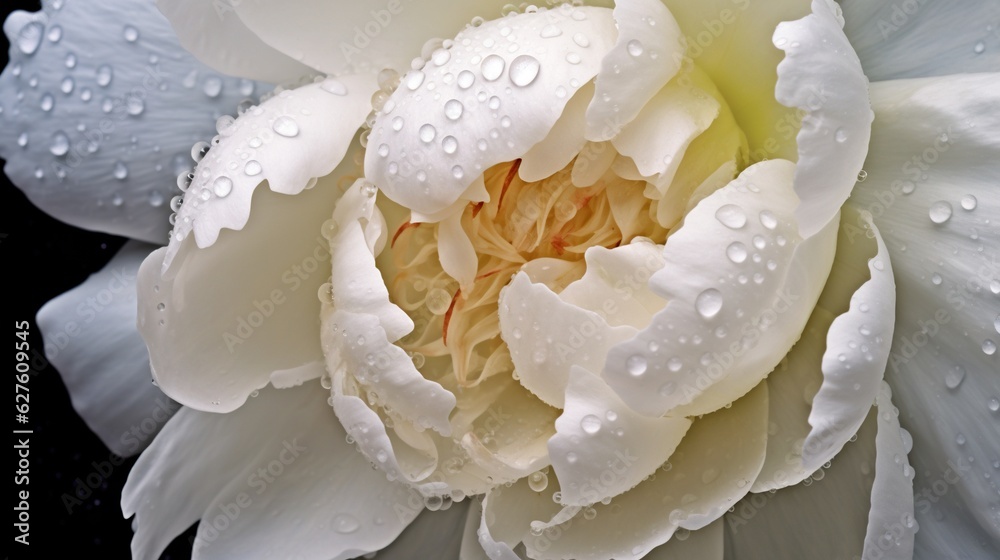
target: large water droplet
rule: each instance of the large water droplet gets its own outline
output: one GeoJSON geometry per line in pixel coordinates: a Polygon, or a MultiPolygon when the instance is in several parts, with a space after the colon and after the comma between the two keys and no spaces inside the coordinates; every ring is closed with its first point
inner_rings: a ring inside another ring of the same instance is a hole
{"type": "Polygon", "coordinates": [[[727,248],[726,253],[728,258],[734,263],[739,264],[744,262],[747,257],[747,248],[742,242],[732,242],[727,248]]]}
{"type": "Polygon", "coordinates": [[[630,56],[637,57],[642,55],[644,51],[644,46],[639,40],[633,39],[628,42],[626,46],[627,51],[630,56]]]}
{"type": "Polygon", "coordinates": [[[562,31],[559,27],[555,25],[549,24],[542,28],[539,35],[543,38],[554,38],[562,35],[562,31]]]}
{"type": "Polygon", "coordinates": [[[52,137],[49,149],[52,154],[56,156],[62,156],[69,152],[69,140],[67,135],[61,131],[57,131],[52,137]]]}
{"type": "Polygon", "coordinates": [[[490,81],[495,81],[501,76],[504,70],[506,63],[504,59],[498,55],[492,54],[485,57],[482,62],[480,68],[485,80],[490,81]]]}
{"type": "Polygon", "coordinates": [[[250,160],[245,164],[244,171],[246,175],[250,176],[254,176],[259,175],[262,171],[262,166],[258,161],[254,160],[250,160]]]}
{"type": "Polygon", "coordinates": [[[516,86],[521,87],[525,87],[531,84],[538,76],[540,69],[540,64],[538,60],[530,55],[520,55],[512,61],[509,73],[511,82],[516,86]]]}
{"type": "Polygon", "coordinates": [[[996,343],[989,339],[983,341],[981,346],[982,350],[986,355],[991,356],[996,353],[997,347],[996,343]]]}
{"type": "Polygon", "coordinates": [[[458,120],[462,115],[464,110],[464,106],[458,99],[452,99],[447,101],[444,109],[446,117],[451,120],[458,120]]]}
{"type": "Polygon", "coordinates": [[[43,111],[48,112],[52,110],[55,102],[53,97],[50,93],[46,93],[41,96],[39,106],[43,111]]]}
{"type": "Polygon", "coordinates": [[[966,371],[962,366],[956,365],[945,374],[945,384],[948,389],[953,390],[957,389],[960,386],[966,375],[966,371]]]}
{"type": "Polygon", "coordinates": [[[965,196],[961,200],[961,205],[964,210],[968,211],[972,211],[977,207],[978,201],[975,196],[970,194],[965,196]]]}
{"type": "Polygon", "coordinates": [[[951,218],[953,211],[952,205],[946,201],[936,201],[930,207],[929,212],[929,216],[932,222],[936,224],[942,224],[946,222],[951,218]]]}
{"type": "Polygon", "coordinates": [[[223,88],[223,84],[222,79],[217,76],[209,76],[204,80],[202,90],[205,95],[211,98],[215,98],[219,96],[223,88]]]}
{"type": "Polygon", "coordinates": [[[100,66],[96,69],[95,78],[97,84],[102,87],[107,87],[111,83],[113,76],[113,68],[106,64],[100,66]]]}
{"type": "Polygon", "coordinates": [[[406,74],[404,81],[408,89],[412,91],[418,89],[425,79],[425,75],[422,71],[418,70],[414,70],[406,74]]]}
{"type": "Polygon", "coordinates": [[[770,230],[774,230],[777,226],[777,220],[773,213],[767,210],[760,211],[759,217],[761,224],[766,228],[770,230]]]}
{"type": "Polygon", "coordinates": [[[321,82],[320,89],[329,93],[339,96],[345,96],[348,92],[346,85],[342,82],[333,78],[327,78],[321,82]]]}
{"type": "Polygon", "coordinates": [[[458,142],[456,138],[452,136],[446,136],[442,141],[442,147],[446,154],[452,154],[456,152],[458,147],[458,142]]]}
{"type": "Polygon", "coordinates": [[[537,471],[528,476],[528,485],[531,490],[537,492],[542,492],[548,487],[548,478],[546,474],[539,471],[537,471]]]}
{"type": "Polygon", "coordinates": [[[342,534],[348,534],[356,532],[360,528],[360,524],[356,517],[347,513],[342,513],[334,516],[332,524],[335,531],[342,534]]]}
{"type": "Polygon", "coordinates": [[[65,94],[70,94],[73,90],[75,86],[75,83],[72,77],[67,76],[61,81],[60,86],[60,91],[65,94]]]}
{"type": "Polygon", "coordinates": [[[126,25],[123,29],[123,37],[126,41],[130,43],[134,43],[139,37],[139,31],[134,27],[130,25],[126,25]]]}
{"type": "Polygon", "coordinates": [[[987,406],[991,412],[996,412],[1000,411],[1000,401],[995,397],[988,399],[987,406]]]}
{"type": "Polygon", "coordinates": [[[717,210],[715,215],[718,221],[727,227],[733,229],[740,229],[746,224],[747,218],[742,208],[733,204],[727,204],[722,206],[717,210]]]}
{"type": "Polygon", "coordinates": [[[21,28],[16,39],[17,46],[22,53],[29,56],[34,54],[37,50],[41,42],[44,30],[43,24],[39,22],[30,22],[21,28]]]}
{"type": "Polygon", "coordinates": [[[626,369],[630,375],[637,377],[643,375],[646,371],[648,366],[646,358],[642,355],[637,354],[629,357],[626,361],[626,369]]]}
{"type": "Polygon", "coordinates": [[[125,180],[128,176],[128,169],[124,162],[119,160],[115,162],[113,169],[113,175],[115,179],[121,180],[125,180]]]}
{"type": "Polygon", "coordinates": [[[229,177],[221,176],[216,178],[213,184],[213,191],[217,197],[223,198],[227,196],[231,193],[233,186],[232,180],[229,177]]]}
{"type": "Polygon", "coordinates": [[[463,70],[463,71],[459,73],[457,81],[458,86],[462,89],[467,89],[472,86],[475,80],[475,76],[472,72],[467,70],[463,70]]]}
{"type": "Polygon", "coordinates": [[[272,125],[272,129],[278,134],[285,137],[296,137],[299,133],[299,127],[296,121],[292,118],[288,116],[281,116],[276,119],[272,125]]]}
{"type": "Polygon", "coordinates": [[[717,315],[723,306],[723,297],[720,291],[714,288],[710,288],[701,292],[696,299],[695,306],[698,313],[705,319],[709,319],[717,315]]]}
{"type": "Polygon", "coordinates": [[[27,146],[28,142],[28,137],[26,132],[22,132],[18,137],[17,142],[18,146],[22,147],[23,148],[27,146]]]}
{"type": "Polygon", "coordinates": [[[126,101],[126,109],[128,114],[132,116],[137,116],[143,113],[145,108],[144,101],[140,98],[136,96],[129,96],[126,101]]]}
{"type": "Polygon", "coordinates": [[[986,48],[985,42],[981,41],[979,41],[974,45],[973,52],[976,54],[980,54],[984,52],[986,48]]]}
{"type": "Polygon", "coordinates": [[[601,420],[597,416],[588,414],[581,419],[581,428],[585,433],[593,435],[600,431],[602,424],[601,420]]]}

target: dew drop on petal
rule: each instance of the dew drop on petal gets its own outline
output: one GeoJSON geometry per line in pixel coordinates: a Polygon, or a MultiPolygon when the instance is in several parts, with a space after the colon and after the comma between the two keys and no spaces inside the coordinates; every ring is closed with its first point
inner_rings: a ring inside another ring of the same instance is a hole
{"type": "Polygon", "coordinates": [[[766,228],[770,230],[774,230],[777,226],[777,219],[772,212],[766,210],[760,211],[759,217],[761,224],[766,228]]]}
{"type": "Polygon", "coordinates": [[[835,132],[834,137],[837,143],[841,143],[845,142],[848,137],[848,133],[842,128],[838,128],[835,132]]]}
{"type": "Polygon", "coordinates": [[[262,171],[262,166],[258,161],[254,160],[250,160],[245,164],[244,169],[245,174],[249,176],[254,176],[259,175],[262,171]]]}
{"type": "Polygon", "coordinates": [[[360,528],[360,524],[356,517],[347,513],[342,513],[337,515],[333,519],[333,526],[335,531],[342,534],[348,534],[356,532],[360,528]]]}
{"type": "Polygon", "coordinates": [[[946,201],[936,201],[930,207],[929,212],[929,216],[932,222],[936,224],[942,224],[946,222],[951,218],[953,211],[952,205],[946,201]]]}
{"type": "Polygon", "coordinates": [[[333,78],[327,78],[321,82],[320,87],[323,91],[339,96],[345,96],[348,92],[346,85],[342,82],[333,78]]]}
{"type": "Polygon", "coordinates": [[[125,163],[119,160],[120,161],[116,161],[113,167],[113,178],[120,180],[125,180],[128,176],[128,169],[125,163]]]}
{"type": "Polygon", "coordinates": [[[95,78],[98,85],[102,87],[107,87],[111,83],[113,76],[113,68],[106,64],[98,67],[96,70],[95,78]]]}
{"type": "Polygon", "coordinates": [[[139,31],[134,27],[130,25],[126,25],[123,29],[123,37],[127,42],[132,43],[136,42],[139,37],[139,31]]]}
{"type": "Polygon", "coordinates": [[[730,229],[740,229],[746,224],[747,218],[742,208],[733,204],[727,204],[720,207],[715,214],[717,220],[730,229]]]}
{"type": "Polygon", "coordinates": [[[539,471],[537,471],[528,476],[528,485],[531,490],[537,492],[542,492],[548,487],[548,478],[546,474],[539,471]]]}
{"type": "Polygon", "coordinates": [[[452,99],[445,103],[444,111],[447,118],[451,120],[458,120],[462,115],[464,110],[464,106],[458,99],[452,99]]]}
{"type": "Polygon", "coordinates": [[[964,210],[968,211],[972,211],[977,207],[978,201],[975,196],[970,194],[965,196],[961,200],[961,205],[964,210]]]}
{"type": "Polygon", "coordinates": [[[945,384],[948,389],[953,390],[957,389],[960,386],[966,375],[966,371],[961,365],[956,365],[945,374],[945,384]]]}
{"type": "Polygon", "coordinates": [[[629,357],[626,361],[626,369],[630,375],[637,377],[642,375],[646,372],[648,365],[645,357],[637,354],[629,357]]]}
{"type": "Polygon", "coordinates": [[[629,55],[633,57],[638,57],[642,55],[644,51],[644,45],[638,40],[634,39],[627,42],[626,49],[629,55]]]}
{"type": "Polygon", "coordinates": [[[540,63],[536,58],[530,55],[521,55],[512,60],[509,72],[510,80],[516,86],[521,87],[525,87],[534,82],[538,75],[540,70],[540,63]]]}
{"type": "Polygon", "coordinates": [[[281,116],[276,119],[272,125],[274,132],[282,136],[291,138],[297,136],[299,133],[299,127],[296,121],[292,117],[286,116],[281,116]]]}
{"type": "Polygon", "coordinates": [[[217,197],[223,198],[229,195],[233,187],[233,182],[229,177],[223,176],[219,176],[213,183],[213,191],[217,197]]]}
{"type": "Polygon", "coordinates": [[[983,341],[981,346],[982,350],[986,355],[991,356],[996,353],[997,347],[995,342],[989,339],[983,341]]]}
{"type": "Polygon", "coordinates": [[[602,424],[601,420],[597,416],[588,414],[581,419],[581,428],[585,433],[593,435],[600,431],[602,424]]]}
{"type": "Polygon", "coordinates": [[[701,292],[696,298],[695,305],[697,311],[704,319],[710,319],[718,314],[723,305],[723,297],[720,291],[714,288],[710,288],[701,292]]]}
{"type": "Polygon", "coordinates": [[[30,56],[36,52],[41,42],[44,30],[43,23],[37,22],[30,22],[20,29],[16,38],[16,43],[20,51],[24,54],[30,56]]]}
{"type": "Polygon", "coordinates": [[[421,126],[419,130],[419,137],[421,141],[425,143],[429,143],[433,141],[436,135],[436,128],[432,125],[428,123],[421,126]]]}
{"type": "Polygon", "coordinates": [[[457,81],[459,88],[463,89],[467,89],[472,86],[475,81],[475,76],[472,72],[467,70],[464,70],[459,73],[457,81]]]}
{"type": "Polygon", "coordinates": [[[458,141],[452,136],[446,136],[442,141],[442,148],[446,154],[452,154],[456,152],[458,148],[458,141]]]}
{"type": "Polygon", "coordinates": [[[498,55],[494,54],[490,54],[483,59],[480,68],[485,80],[490,81],[496,81],[502,74],[506,65],[506,61],[498,55]]]}
{"type": "Polygon", "coordinates": [[[69,152],[69,138],[63,131],[57,131],[52,137],[49,149],[52,154],[56,156],[62,156],[69,152]]]}

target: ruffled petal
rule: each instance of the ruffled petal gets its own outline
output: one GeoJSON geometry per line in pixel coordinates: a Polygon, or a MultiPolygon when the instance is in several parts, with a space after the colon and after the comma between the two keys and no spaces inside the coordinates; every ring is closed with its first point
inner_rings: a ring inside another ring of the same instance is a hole
{"type": "Polygon", "coordinates": [[[478,531],[479,542],[488,557],[492,560],[520,560],[521,556],[513,551],[521,542],[534,542],[534,548],[544,548],[549,541],[544,535],[533,535],[531,527],[532,520],[549,520],[563,508],[553,498],[559,490],[558,482],[552,476],[540,490],[533,489],[526,477],[508,487],[498,486],[487,493],[482,505],[482,515],[478,531]]]}
{"type": "Polygon", "coordinates": [[[780,24],[774,32],[774,45],[786,51],[785,59],[778,65],[778,80],[775,91],[776,99],[786,106],[798,108],[802,115],[802,124],[797,136],[798,156],[795,178],[795,190],[801,202],[796,214],[803,237],[811,236],[831,221],[851,193],[868,151],[873,115],[868,100],[868,83],[857,56],[843,32],[843,22],[838,5],[831,0],[814,0],[811,5],[813,13],[799,20],[780,24]]]}
{"type": "MultiPolygon", "coordinates": [[[[1000,426],[1000,385],[997,380],[1000,334],[1000,238],[996,224],[1000,203],[996,190],[1000,177],[1000,74],[976,74],[874,83],[871,97],[876,111],[871,153],[865,165],[869,177],[855,189],[850,204],[872,213],[891,255],[897,293],[896,328],[886,376],[901,412],[900,422],[913,434],[912,462],[915,469],[916,520],[921,525],[914,544],[917,558],[990,556],[989,551],[1000,549],[1000,528],[996,515],[1000,505],[995,483],[1000,462],[995,443],[1000,426]]],[[[851,226],[854,235],[865,235],[862,223],[851,226]]]]}
{"type": "Polygon", "coordinates": [[[179,407],[152,384],[147,349],[135,328],[136,304],[136,276],[140,263],[156,247],[136,242],[128,243],[102,270],[90,276],[84,283],[48,302],[38,313],[38,324],[44,338],[46,357],[58,370],[70,394],[75,410],[111,451],[120,456],[130,456],[144,449],[163,425],[179,407]]]}
{"type": "Polygon", "coordinates": [[[960,4],[912,0],[903,2],[858,0],[840,0],[845,21],[844,31],[860,59],[866,75],[873,81],[995,71],[1000,67],[1000,36],[996,31],[1000,26],[1000,13],[992,0],[967,1],[960,4]]]}
{"type": "Polygon", "coordinates": [[[430,215],[454,203],[484,170],[495,164],[516,159],[546,137],[575,93],[597,74],[604,53],[610,49],[616,33],[609,9],[565,6],[543,12],[527,13],[492,21],[460,31],[451,47],[437,50],[423,69],[409,72],[383,106],[370,135],[365,164],[366,176],[380,187],[390,199],[406,207],[430,215]],[[566,62],[571,53],[577,63],[566,62]]]}
{"type": "Polygon", "coordinates": [[[175,536],[201,517],[194,545],[194,558],[296,557],[322,559],[348,559],[377,550],[391,543],[422,509],[424,503],[403,485],[387,482],[382,472],[371,469],[365,458],[345,442],[346,434],[326,403],[326,393],[314,382],[288,390],[267,389],[240,410],[224,415],[181,409],[133,467],[123,492],[122,507],[126,516],[135,515],[136,533],[132,543],[133,558],[156,558],[175,536]]]}
{"type": "MultiPolygon", "coordinates": [[[[804,468],[808,471],[814,470],[835,455],[863,423],[879,386],[888,360],[893,331],[896,302],[893,274],[888,252],[876,226],[865,216],[863,220],[877,244],[876,254],[867,263],[870,279],[864,282],[851,297],[849,309],[834,319],[828,330],[822,362],[823,382],[813,399],[809,422],[812,428],[805,441],[802,458],[804,468]]],[[[857,284],[851,273],[839,272],[829,280],[839,286],[857,284]]],[[[863,250],[870,248],[848,246],[845,252],[863,250]]]]}
{"type": "Polygon", "coordinates": [[[331,78],[291,90],[284,90],[249,110],[235,120],[220,125],[221,140],[199,163],[184,196],[183,205],[178,211],[164,266],[169,266],[182,242],[192,230],[199,248],[214,244],[222,229],[242,230],[249,218],[252,198],[257,187],[266,180],[272,192],[295,195],[310,187],[315,179],[329,174],[343,159],[359,127],[370,110],[369,97],[377,87],[372,76],[346,76],[338,79],[331,78]]]}
{"type": "Polygon", "coordinates": [[[173,27],[182,46],[205,64],[225,74],[278,84],[297,79],[315,71],[269,46],[247,28],[234,11],[239,2],[207,2],[195,0],[157,0],[156,5],[173,27]]]}
{"type": "Polygon", "coordinates": [[[576,365],[590,371],[600,371],[608,351],[614,345],[635,335],[636,330],[630,326],[611,326],[597,313],[566,302],[545,285],[532,283],[527,274],[521,271],[500,294],[500,322],[501,334],[508,347],[521,384],[547,404],[559,408],[564,406],[565,392],[571,368],[576,365]]]}
{"type": "Polygon", "coordinates": [[[565,409],[555,424],[557,433],[548,442],[550,460],[562,487],[560,503],[564,505],[586,506],[618,495],[633,488],[662,465],[672,454],[692,424],[687,418],[650,418],[637,414],[625,405],[600,377],[578,366],[573,366],[566,391],[565,409]]]}
{"type": "Polygon", "coordinates": [[[772,160],[749,167],[733,182],[701,201],[686,217],[684,225],[668,239],[664,252],[667,264],[649,280],[652,291],[670,302],[654,316],[652,323],[633,338],[610,349],[603,374],[609,384],[629,406],[647,415],[697,415],[716,410],[740,397],[763,379],[798,339],[829,272],[834,257],[836,224],[804,242],[799,236],[794,216],[795,197],[791,187],[794,165],[784,160],[772,160]]]}
{"type": "Polygon", "coordinates": [[[613,48],[603,58],[600,71],[595,80],[596,90],[594,98],[587,110],[587,139],[596,142],[612,139],[643,110],[647,103],[680,70],[684,55],[684,47],[679,26],[669,10],[658,0],[616,0],[613,14],[618,30],[618,35],[613,48]]]}
{"type": "Polygon", "coordinates": [[[156,250],[141,266],[139,276],[139,329],[149,348],[154,377],[167,394],[191,408],[216,412],[230,411],[240,406],[251,393],[267,384],[273,376],[283,377],[281,373],[314,362],[324,362],[319,339],[320,302],[317,293],[330,274],[329,241],[321,234],[321,225],[330,217],[342,193],[337,179],[359,172],[350,159],[332,174],[320,180],[314,188],[292,197],[277,193],[268,188],[256,189],[253,213],[241,232],[225,231],[212,247],[196,248],[193,235],[181,242],[171,266],[165,273],[162,266],[167,249],[156,250]]]}
{"type": "Polygon", "coordinates": [[[351,71],[376,72],[385,67],[403,70],[412,58],[421,54],[421,46],[436,37],[451,37],[477,16],[489,19],[497,16],[504,3],[496,0],[478,0],[456,4],[439,0],[393,0],[380,4],[359,3],[355,4],[331,3],[318,0],[299,2],[292,8],[280,0],[229,3],[244,24],[267,44],[301,62],[326,73],[335,74],[351,71]]]}
{"type": "Polygon", "coordinates": [[[54,217],[75,226],[155,243],[167,240],[169,201],[177,193],[176,176],[190,167],[191,145],[215,134],[213,124],[219,115],[234,112],[239,101],[266,89],[255,82],[219,76],[182,50],[169,24],[152,2],[109,1],[98,4],[72,0],[46,3],[42,13],[13,12],[3,27],[11,43],[10,61],[0,78],[0,158],[6,159],[5,173],[35,204],[54,217]]]}
{"type": "Polygon", "coordinates": [[[585,511],[568,522],[552,527],[525,541],[528,555],[539,560],[574,558],[578,560],[619,559],[637,559],[671,539],[679,529],[696,530],[704,528],[720,517],[747,493],[763,462],[767,436],[767,386],[762,384],[730,407],[697,419],[664,468],[630,491],[613,498],[609,504],[595,504],[590,515],[585,511]]]}
{"type": "Polygon", "coordinates": [[[581,151],[586,143],[584,132],[586,123],[585,114],[588,105],[594,94],[593,82],[588,82],[571,98],[545,138],[533,146],[521,158],[521,163],[518,169],[518,175],[522,181],[531,182],[547,178],[570,164],[581,151]]]}

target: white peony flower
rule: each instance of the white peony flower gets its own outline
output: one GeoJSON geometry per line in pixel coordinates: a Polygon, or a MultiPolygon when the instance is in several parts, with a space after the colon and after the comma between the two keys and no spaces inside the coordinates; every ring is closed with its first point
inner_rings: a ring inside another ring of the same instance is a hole
{"type": "Polygon", "coordinates": [[[960,6],[903,2],[625,0],[541,7],[423,0],[363,3],[159,0],[169,25],[150,3],[116,0],[92,6],[54,0],[39,14],[15,12],[5,22],[13,57],[0,79],[4,169],[38,206],[72,224],[135,238],[106,268],[38,313],[47,337],[123,271],[134,272],[139,299],[110,298],[79,336],[46,350],[70,387],[76,408],[115,453],[134,453],[149,443],[125,427],[174,412],[147,378],[183,406],[138,459],[121,498],[124,514],[134,517],[133,557],[157,558],[171,540],[197,520],[196,558],[448,557],[505,559],[712,558],[989,558],[1000,550],[999,438],[1000,242],[1000,164],[1000,9],[986,1],[960,6]]]}

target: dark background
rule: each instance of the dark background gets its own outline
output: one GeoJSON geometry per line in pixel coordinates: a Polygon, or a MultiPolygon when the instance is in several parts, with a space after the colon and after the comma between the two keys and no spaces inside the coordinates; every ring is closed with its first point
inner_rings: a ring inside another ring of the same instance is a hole
{"type": "MultiPolygon", "coordinates": [[[[30,531],[28,547],[12,541],[7,558],[41,558],[69,552],[113,559],[130,557],[131,522],[123,517],[120,506],[121,491],[136,457],[130,458],[114,469],[101,486],[69,512],[61,499],[64,494],[73,495],[77,488],[77,478],[84,478],[96,469],[92,464],[109,461],[110,452],[75,412],[58,372],[39,358],[43,343],[34,318],[38,309],[50,299],[82,283],[88,275],[104,266],[125,242],[124,238],[82,230],[59,222],[33,206],[5,175],[0,174],[2,194],[0,232],[0,259],[7,286],[16,292],[3,297],[3,312],[8,321],[30,321],[30,347],[39,351],[34,363],[43,367],[33,369],[29,385],[31,442],[30,459],[30,531]]],[[[161,558],[175,560],[190,558],[190,545],[194,531],[190,530],[175,541],[161,558]]],[[[40,2],[3,0],[2,19],[15,10],[38,11],[40,2]]],[[[9,44],[3,36],[1,66],[6,66],[9,44]]],[[[24,425],[14,424],[14,429],[25,429],[24,425]]]]}

